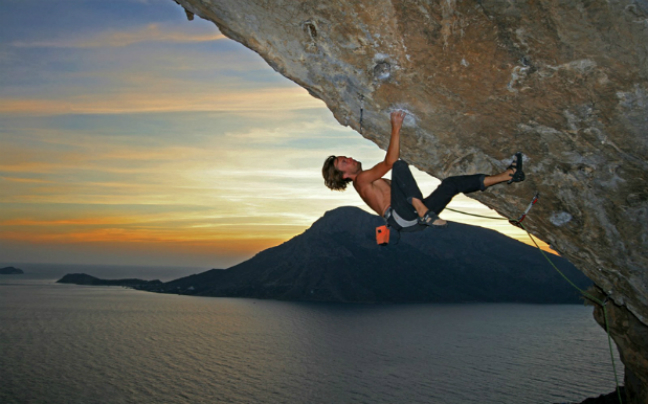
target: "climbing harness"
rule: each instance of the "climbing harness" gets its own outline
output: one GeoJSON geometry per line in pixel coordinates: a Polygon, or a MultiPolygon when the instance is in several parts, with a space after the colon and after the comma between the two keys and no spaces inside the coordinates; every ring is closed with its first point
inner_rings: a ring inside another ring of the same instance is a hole
{"type": "Polygon", "coordinates": [[[407,220],[402,218],[391,206],[387,208],[383,217],[385,224],[376,228],[376,241],[378,245],[385,246],[389,244],[390,238],[390,230],[393,228],[398,236],[397,241],[393,244],[398,244],[400,240],[400,232],[412,232],[424,230],[426,226],[420,226],[419,220],[407,220]]]}
{"type": "Polygon", "coordinates": [[[408,229],[415,226],[419,224],[419,220],[407,220],[403,218],[390,206],[385,212],[384,217],[387,226],[390,226],[390,218],[397,226],[401,227],[395,229],[398,230],[408,229]]]}

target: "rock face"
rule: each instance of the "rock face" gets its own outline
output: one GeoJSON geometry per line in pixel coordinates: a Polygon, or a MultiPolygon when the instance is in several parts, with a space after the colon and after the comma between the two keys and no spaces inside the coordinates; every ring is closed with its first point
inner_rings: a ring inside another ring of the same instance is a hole
{"type": "MultiPolygon", "coordinates": [[[[646,175],[648,168],[648,1],[618,0],[512,1],[402,0],[289,1],[285,0],[177,0],[188,11],[216,23],[224,34],[259,53],[276,70],[307,89],[314,96],[323,100],[338,120],[385,148],[389,138],[388,112],[398,108],[408,110],[402,140],[402,157],[435,177],[474,172],[494,172],[504,169],[515,151],[522,150],[526,155],[527,181],[514,189],[494,189],[474,197],[509,217],[516,217],[537,189],[543,197],[525,223],[532,232],[548,242],[593,280],[626,315],[634,317],[643,328],[648,324],[648,187],[646,175]]],[[[647,391],[627,392],[637,402],[648,402],[647,391]]],[[[646,341],[636,341],[644,358],[648,356],[646,341]]],[[[628,366],[631,356],[623,355],[628,366]]]]}

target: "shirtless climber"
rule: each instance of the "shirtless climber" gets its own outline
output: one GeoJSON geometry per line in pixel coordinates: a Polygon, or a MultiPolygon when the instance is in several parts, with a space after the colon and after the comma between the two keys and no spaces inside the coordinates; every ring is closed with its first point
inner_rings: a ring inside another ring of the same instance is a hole
{"type": "Polygon", "coordinates": [[[522,170],[522,153],[516,153],[515,159],[505,172],[495,175],[478,174],[450,177],[443,180],[438,188],[426,198],[423,197],[405,161],[399,160],[400,150],[400,132],[405,115],[403,111],[391,112],[391,138],[384,161],[380,162],[370,169],[363,171],[361,163],[349,157],[341,156],[330,156],[326,159],[322,171],[326,186],[333,190],[344,190],[350,181],[365,203],[385,219],[388,225],[396,230],[407,231],[423,230],[426,226],[441,227],[447,225],[446,221],[437,217],[457,193],[469,193],[479,190],[483,191],[488,187],[506,181],[510,183],[523,181],[525,176],[522,170]],[[392,181],[382,178],[391,168],[392,181]]]}

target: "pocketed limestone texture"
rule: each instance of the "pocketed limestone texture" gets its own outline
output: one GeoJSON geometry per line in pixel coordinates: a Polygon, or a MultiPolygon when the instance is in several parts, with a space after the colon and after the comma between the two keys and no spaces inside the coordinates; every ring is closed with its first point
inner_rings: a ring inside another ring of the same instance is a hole
{"type": "MultiPolygon", "coordinates": [[[[542,198],[524,223],[532,233],[546,241],[589,276],[622,311],[629,311],[644,328],[648,323],[648,161],[648,1],[604,1],[600,0],[521,1],[325,0],[177,0],[187,11],[216,23],[222,33],[259,53],[276,70],[308,90],[314,96],[324,101],[340,124],[350,126],[385,149],[390,134],[388,113],[398,108],[408,111],[402,135],[402,158],[437,178],[472,172],[496,172],[505,168],[516,151],[524,151],[527,181],[509,188],[498,187],[473,197],[509,217],[517,217],[537,190],[542,198]]],[[[628,392],[631,397],[647,397],[645,392],[628,392]]],[[[648,358],[648,346],[642,345],[639,353],[648,358]]],[[[628,366],[634,355],[623,355],[628,366]]],[[[617,343],[622,334],[614,332],[617,343]]]]}

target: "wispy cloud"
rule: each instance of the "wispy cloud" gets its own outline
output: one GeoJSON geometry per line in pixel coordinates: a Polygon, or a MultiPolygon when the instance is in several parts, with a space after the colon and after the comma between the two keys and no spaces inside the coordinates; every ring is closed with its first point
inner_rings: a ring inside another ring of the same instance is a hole
{"type": "Polygon", "coordinates": [[[11,43],[12,46],[23,48],[91,48],[122,47],[144,42],[188,43],[216,41],[226,39],[214,26],[210,33],[203,29],[190,31],[190,25],[188,29],[180,30],[174,26],[168,26],[157,24],[150,24],[143,28],[135,29],[128,31],[120,31],[104,32],[96,34],[90,36],[28,41],[15,41],[11,43]]]}
{"type": "Polygon", "coordinates": [[[234,92],[209,94],[175,93],[168,93],[152,91],[145,93],[120,93],[112,95],[96,96],[78,95],[60,99],[27,99],[5,98],[0,100],[0,114],[43,115],[144,113],[218,111],[236,112],[249,111],[273,111],[321,108],[323,103],[309,95],[304,89],[296,88],[272,88],[263,90],[247,91],[243,90],[234,92]]]}
{"type": "MultiPolygon", "coordinates": [[[[258,55],[226,40],[211,23],[197,21],[187,23],[177,6],[165,0],[182,21],[166,19],[156,3],[156,17],[146,12],[109,22],[106,15],[89,7],[77,27],[63,22],[26,31],[30,38],[14,36],[0,44],[0,72],[4,78],[0,106],[0,241],[0,258],[12,256],[17,261],[41,255],[43,261],[75,259],[96,262],[95,256],[110,262],[134,260],[157,264],[176,257],[176,262],[194,263],[198,254],[201,262],[227,262],[231,264],[301,233],[326,211],[345,204],[368,209],[354,191],[332,192],[324,187],[319,169],[326,155],[344,153],[371,164],[383,158],[385,152],[333,120],[321,101],[273,72],[258,55]],[[143,22],[148,17],[167,23],[143,22]]],[[[417,172],[420,188],[427,193],[439,182],[417,172]]],[[[28,26],[28,12],[7,14],[5,20],[28,26]]],[[[474,219],[443,212],[444,218],[478,224],[474,219]]],[[[475,209],[476,203],[456,200],[463,210],[475,209]]],[[[67,17],[69,12],[66,1],[56,11],[67,17]]],[[[115,16],[122,10],[119,5],[110,4],[115,16]]],[[[515,229],[504,222],[502,232],[515,229]]]]}
{"type": "Polygon", "coordinates": [[[44,180],[40,179],[28,178],[5,177],[4,177],[0,177],[0,180],[19,183],[37,183],[35,184],[51,183],[51,181],[44,180]]]}

